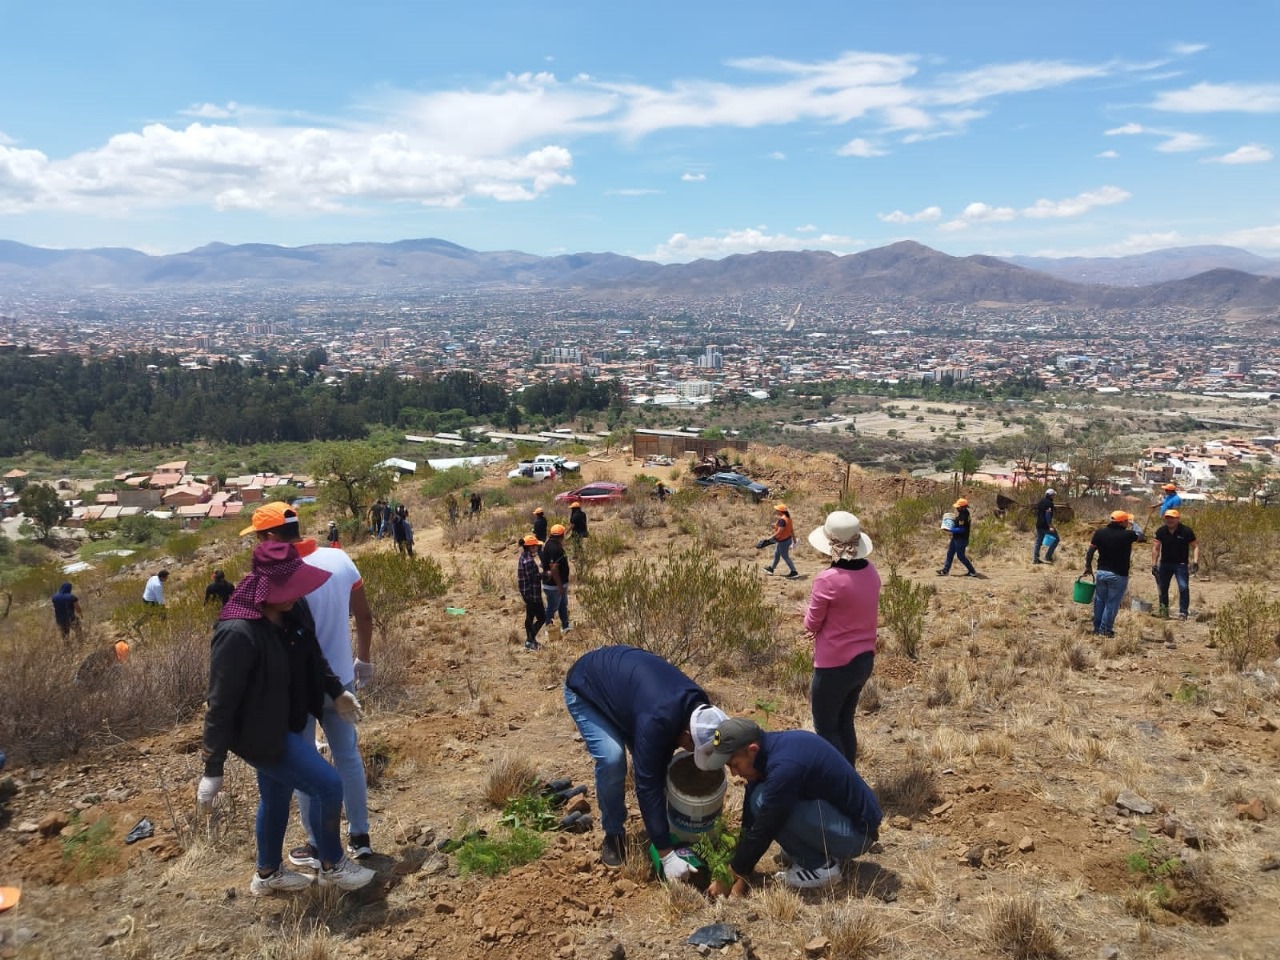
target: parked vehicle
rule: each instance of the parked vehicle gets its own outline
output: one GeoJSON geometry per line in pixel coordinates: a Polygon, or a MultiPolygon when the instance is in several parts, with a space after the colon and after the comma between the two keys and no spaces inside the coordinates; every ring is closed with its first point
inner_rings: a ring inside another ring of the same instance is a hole
{"type": "Polygon", "coordinates": [[[627,491],[626,484],[606,481],[602,481],[583,486],[575,490],[559,494],[554,499],[556,503],[565,504],[577,501],[584,505],[620,502],[625,498],[627,491]]]}
{"type": "Polygon", "coordinates": [[[754,481],[742,474],[731,472],[718,472],[705,477],[698,477],[695,481],[698,485],[706,487],[723,486],[731,487],[745,496],[751,497],[755,502],[759,502],[769,496],[769,487],[754,481]]]}
{"type": "Polygon", "coordinates": [[[522,477],[538,481],[554,478],[557,474],[557,470],[554,464],[547,463],[521,462],[513,469],[508,472],[508,477],[514,479],[522,477]]]}
{"type": "Polygon", "coordinates": [[[581,466],[579,462],[568,460],[562,456],[550,454],[539,454],[533,459],[532,463],[536,465],[544,463],[553,465],[558,472],[578,472],[581,466]]]}

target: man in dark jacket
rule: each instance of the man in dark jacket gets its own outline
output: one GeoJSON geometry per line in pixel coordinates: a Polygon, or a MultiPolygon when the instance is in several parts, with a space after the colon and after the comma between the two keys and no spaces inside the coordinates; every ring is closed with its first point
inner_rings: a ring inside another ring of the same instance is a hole
{"type": "Polygon", "coordinates": [[[532,533],[541,543],[545,543],[548,538],[548,522],[542,507],[538,507],[533,510],[533,522],[532,533]]]}
{"type": "Polygon", "coordinates": [[[55,621],[64,640],[68,640],[73,627],[79,624],[82,614],[78,598],[73,592],[73,585],[69,582],[64,582],[57,593],[52,595],[51,602],[54,609],[55,621]]]}
{"type": "Polygon", "coordinates": [[[1055,535],[1045,550],[1045,556],[1043,562],[1040,555],[1042,547],[1050,533],[1054,531],[1053,519],[1055,490],[1051,488],[1045,491],[1044,495],[1037,503],[1035,509],[1035,539],[1033,553],[1033,564],[1040,564],[1044,562],[1052,563],[1058,543],[1055,535]]]}
{"type": "Polygon", "coordinates": [[[749,876],[771,843],[776,840],[793,865],[777,877],[788,887],[799,889],[825,888],[841,878],[840,861],[865,854],[876,840],[883,813],[873,792],[836,748],[812,732],[796,730],[768,734],[750,719],[732,718],[721,723],[713,736],[710,763],[725,767],[746,782],[742,827],[731,864],[734,880],[731,887],[716,880],[708,891],[713,896],[747,894],[749,876]]]}
{"type": "Polygon", "coordinates": [[[588,519],[579,501],[572,501],[569,519],[571,537],[580,541],[588,537],[588,519]]]}
{"type": "Polygon", "coordinates": [[[571,629],[568,608],[570,565],[564,546],[565,527],[559,523],[550,527],[548,539],[540,551],[540,557],[544,570],[543,584],[546,600],[546,620],[549,626],[558,614],[561,632],[568,633],[571,629]]]}
{"type": "Polygon", "coordinates": [[[1133,543],[1146,540],[1141,529],[1131,525],[1134,518],[1125,511],[1117,510],[1111,513],[1108,524],[1095,532],[1086,554],[1084,576],[1092,575],[1095,552],[1098,557],[1098,571],[1095,581],[1093,631],[1094,635],[1113,636],[1114,623],[1127,588],[1131,562],[1131,548],[1133,543]]]}
{"type": "Polygon", "coordinates": [[[596,795],[605,836],[600,859],[608,866],[620,866],[625,854],[625,804],[626,750],[631,751],[636,796],[648,836],[662,860],[664,878],[669,880],[684,879],[694,870],[673,848],[667,814],[666,785],[668,767],[677,748],[693,751],[699,767],[708,760],[712,732],[726,715],[710,705],[706,693],[673,665],[655,655],[633,647],[615,646],[592,650],[571,665],[564,683],[565,702],[595,763],[596,795]]]}
{"type": "Polygon", "coordinates": [[[217,568],[213,573],[212,581],[206,586],[204,601],[206,605],[212,600],[216,600],[219,608],[223,607],[233,592],[235,585],[226,579],[224,571],[217,568]]]}

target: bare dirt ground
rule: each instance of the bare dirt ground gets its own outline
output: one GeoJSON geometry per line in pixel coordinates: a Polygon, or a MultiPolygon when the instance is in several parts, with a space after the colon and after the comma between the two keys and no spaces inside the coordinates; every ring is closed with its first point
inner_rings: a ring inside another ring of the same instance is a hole
{"type": "MultiPolygon", "coordinates": [[[[400,629],[412,643],[414,698],[396,713],[370,711],[360,735],[374,777],[371,799],[377,882],[360,894],[256,900],[248,896],[256,787],[249,768],[228,763],[229,806],[212,833],[193,828],[192,795],[200,772],[198,720],[161,735],[82,753],[63,763],[6,770],[17,786],[0,839],[0,884],[22,887],[21,905],[0,915],[0,958],[440,958],[623,958],[662,960],[696,955],[684,937],[712,921],[733,922],[750,941],[724,949],[730,957],[979,957],[1275,958],[1280,940],[1280,776],[1280,712],[1275,665],[1235,675],[1207,645],[1210,622],[1166,622],[1125,610],[1113,641],[1088,636],[1088,608],[1070,601],[1088,534],[1081,526],[1067,533],[1056,566],[1030,566],[1030,535],[1003,529],[976,560],[983,579],[934,576],[946,544],[926,523],[898,570],[935,589],[919,660],[905,659],[887,629],[859,722],[860,771],[881,794],[886,817],[880,843],[836,889],[798,896],[767,884],[748,900],[714,904],[687,890],[661,888],[638,856],[619,871],[598,864],[599,834],[556,835],[543,858],[495,879],[462,875],[437,841],[497,822],[483,790],[496,760],[529,758],[544,776],[591,784],[591,765],[560,699],[561,678],[576,655],[608,639],[575,611],[575,631],[532,655],[522,649],[514,544],[481,539],[446,547],[442,530],[424,522],[435,507],[406,497],[419,521],[418,549],[457,573],[448,595],[417,607],[400,629]],[[1000,922],[1023,899],[1037,907],[1056,953],[1036,953],[1000,922]],[[106,823],[96,844],[70,845],[57,833],[68,817],[106,823]],[[144,815],[155,824],[155,837],[127,847],[122,837],[144,815]],[[1156,871],[1173,856],[1183,864],[1173,876],[1156,871]]],[[[724,496],[662,510],[668,525],[639,531],[616,511],[592,508],[593,532],[625,539],[624,557],[660,553],[668,541],[699,536],[715,545],[724,563],[762,564],[752,544],[769,529],[770,507],[724,496]],[[678,510],[702,532],[680,534],[678,510]]],[[[788,501],[802,536],[819,523],[844,471],[834,460],[751,449],[747,465],[788,501]]],[[[807,725],[806,675],[780,679],[736,671],[699,677],[719,704],[779,729],[807,725]]],[[[805,647],[798,616],[809,585],[761,576],[791,646],[805,647]]],[[[903,482],[858,474],[854,490],[871,534],[903,482]]],[[[668,479],[671,471],[614,458],[586,462],[586,476],[622,479],[641,471],[668,479]]],[[[1220,578],[1195,584],[1194,610],[1209,614],[1239,584],[1220,578]]],[[[1135,549],[1134,591],[1150,600],[1144,546],[1135,549]]],[[[794,551],[802,573],[814,574],[823,560],[802,544],[794,551]]],[[[979,521],[993,507],[993,494],[967,490],[979,521]]],[[[514,524],[545,494],[534,489],[510,511],[514,524]]],[[[932,492],[928,481],[910,480],[907,496],[932,492]]],[[[390,546],[361,544],[355,557],[390,546]]]]}

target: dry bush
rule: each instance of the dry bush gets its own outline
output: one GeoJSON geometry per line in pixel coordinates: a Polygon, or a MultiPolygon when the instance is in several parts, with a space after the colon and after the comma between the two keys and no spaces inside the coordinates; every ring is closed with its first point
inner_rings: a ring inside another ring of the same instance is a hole
{"type": "Polygon", "coordinates": [[[1064,651],[1064,662],[1071,671],[1080,672],[1088,669],[1091,665],[1091,657],[1087,649],[1079,643],[1070,643],[1064,651]]]}
{"type": "Polygon", "coordinates": [[[932,807],[937,795],[936,781],[932,770],[924,763],[913,763],[906,770],[889,776],[877,784],[876,795],[886,816],[899,814],[914,818],[921,816],[932,807]]]}
{"type": "Polygon", "coordinates": [[[771,922],[787,926],[793,925],[800,915],[803,903],[798,893],[782,884],[767,884],[754,897],[754,902],[771,922]]]}
{"type": "Polygon", "coordinates": [[[894,634],[900,653],[911,659],[917,658],[924,631],[925,618],[929,608],[929,602],[935,592],[932,587],[916,583],[891,571],[882,589],[880,607],[884,623],[894,634]]]}
{"type": "Polygon", "coordinates": [[[622,507],[619,513],[622,518],[628,521],[637,529],[647,529],[666,525],[665,512],[657,501],[646,496],[634,500],[622,507]]]}
{"type": "Polygon", "coordinates": [[[1272,601],[1262,589],[1250,586],[1238,589],[1218,613],[1211,634],[1211,642],[1221,650],[1221,655],[1234,670],[1241,671],[1261,659],[1274,656],[1280,640],[1280,601],[1272,601]]]}
{"type": "Polygon", "coordinates": [[[859,697],[858,707],[861,712],[868,714],[877,712],[881,708],[883,701],[879,684],[873,679],[869,679],[864,686],[859,697]]]}
{"type": "Polygon", "coordinates": [[[526,793],[537,781],[537,773],[533,765],[524,757],[516,756],[505,756],[494,764],[487,779],[484,796],[495,807],[501,808],[510,798],[526,793]]]}
{"type": "Polygon", "coordinates": [[[665,918],[673,924],[679,924],[709,905],[706,899],[695,887],[683,882],[663,883],[662,911],[665,918]]]}
{"type": "Polygon", "coordinates": [[[865,904],[853,899],[823,910],[820,916],[820,931],[830,942],[829,955],[847,960],[858,960],[876,955],[885,943],[885,938],[877,921],[865,904]]]}
{"type": "Polygon", "coordinates": [[[1017,960],[1053,960],[1059,956],[1058,936],[1044,919],[1039,901],[1028,897],[1016,896],[1001,901],[991,906],[988,918],[988,934],[994,946],[1002,953],[1017,960]]]}

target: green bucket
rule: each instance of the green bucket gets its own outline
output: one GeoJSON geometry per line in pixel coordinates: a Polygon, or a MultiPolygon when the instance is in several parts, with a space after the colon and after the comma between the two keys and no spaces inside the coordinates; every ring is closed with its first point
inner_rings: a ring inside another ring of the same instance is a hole
{"type": "Polygon", "coordinates": [[[1072,598],[1076,603],[1087,604],[1092,602],[1095,591],[1095,584],[1092,582],[1087,582],[1081,577],[1074,582],[1072,598]]]}

